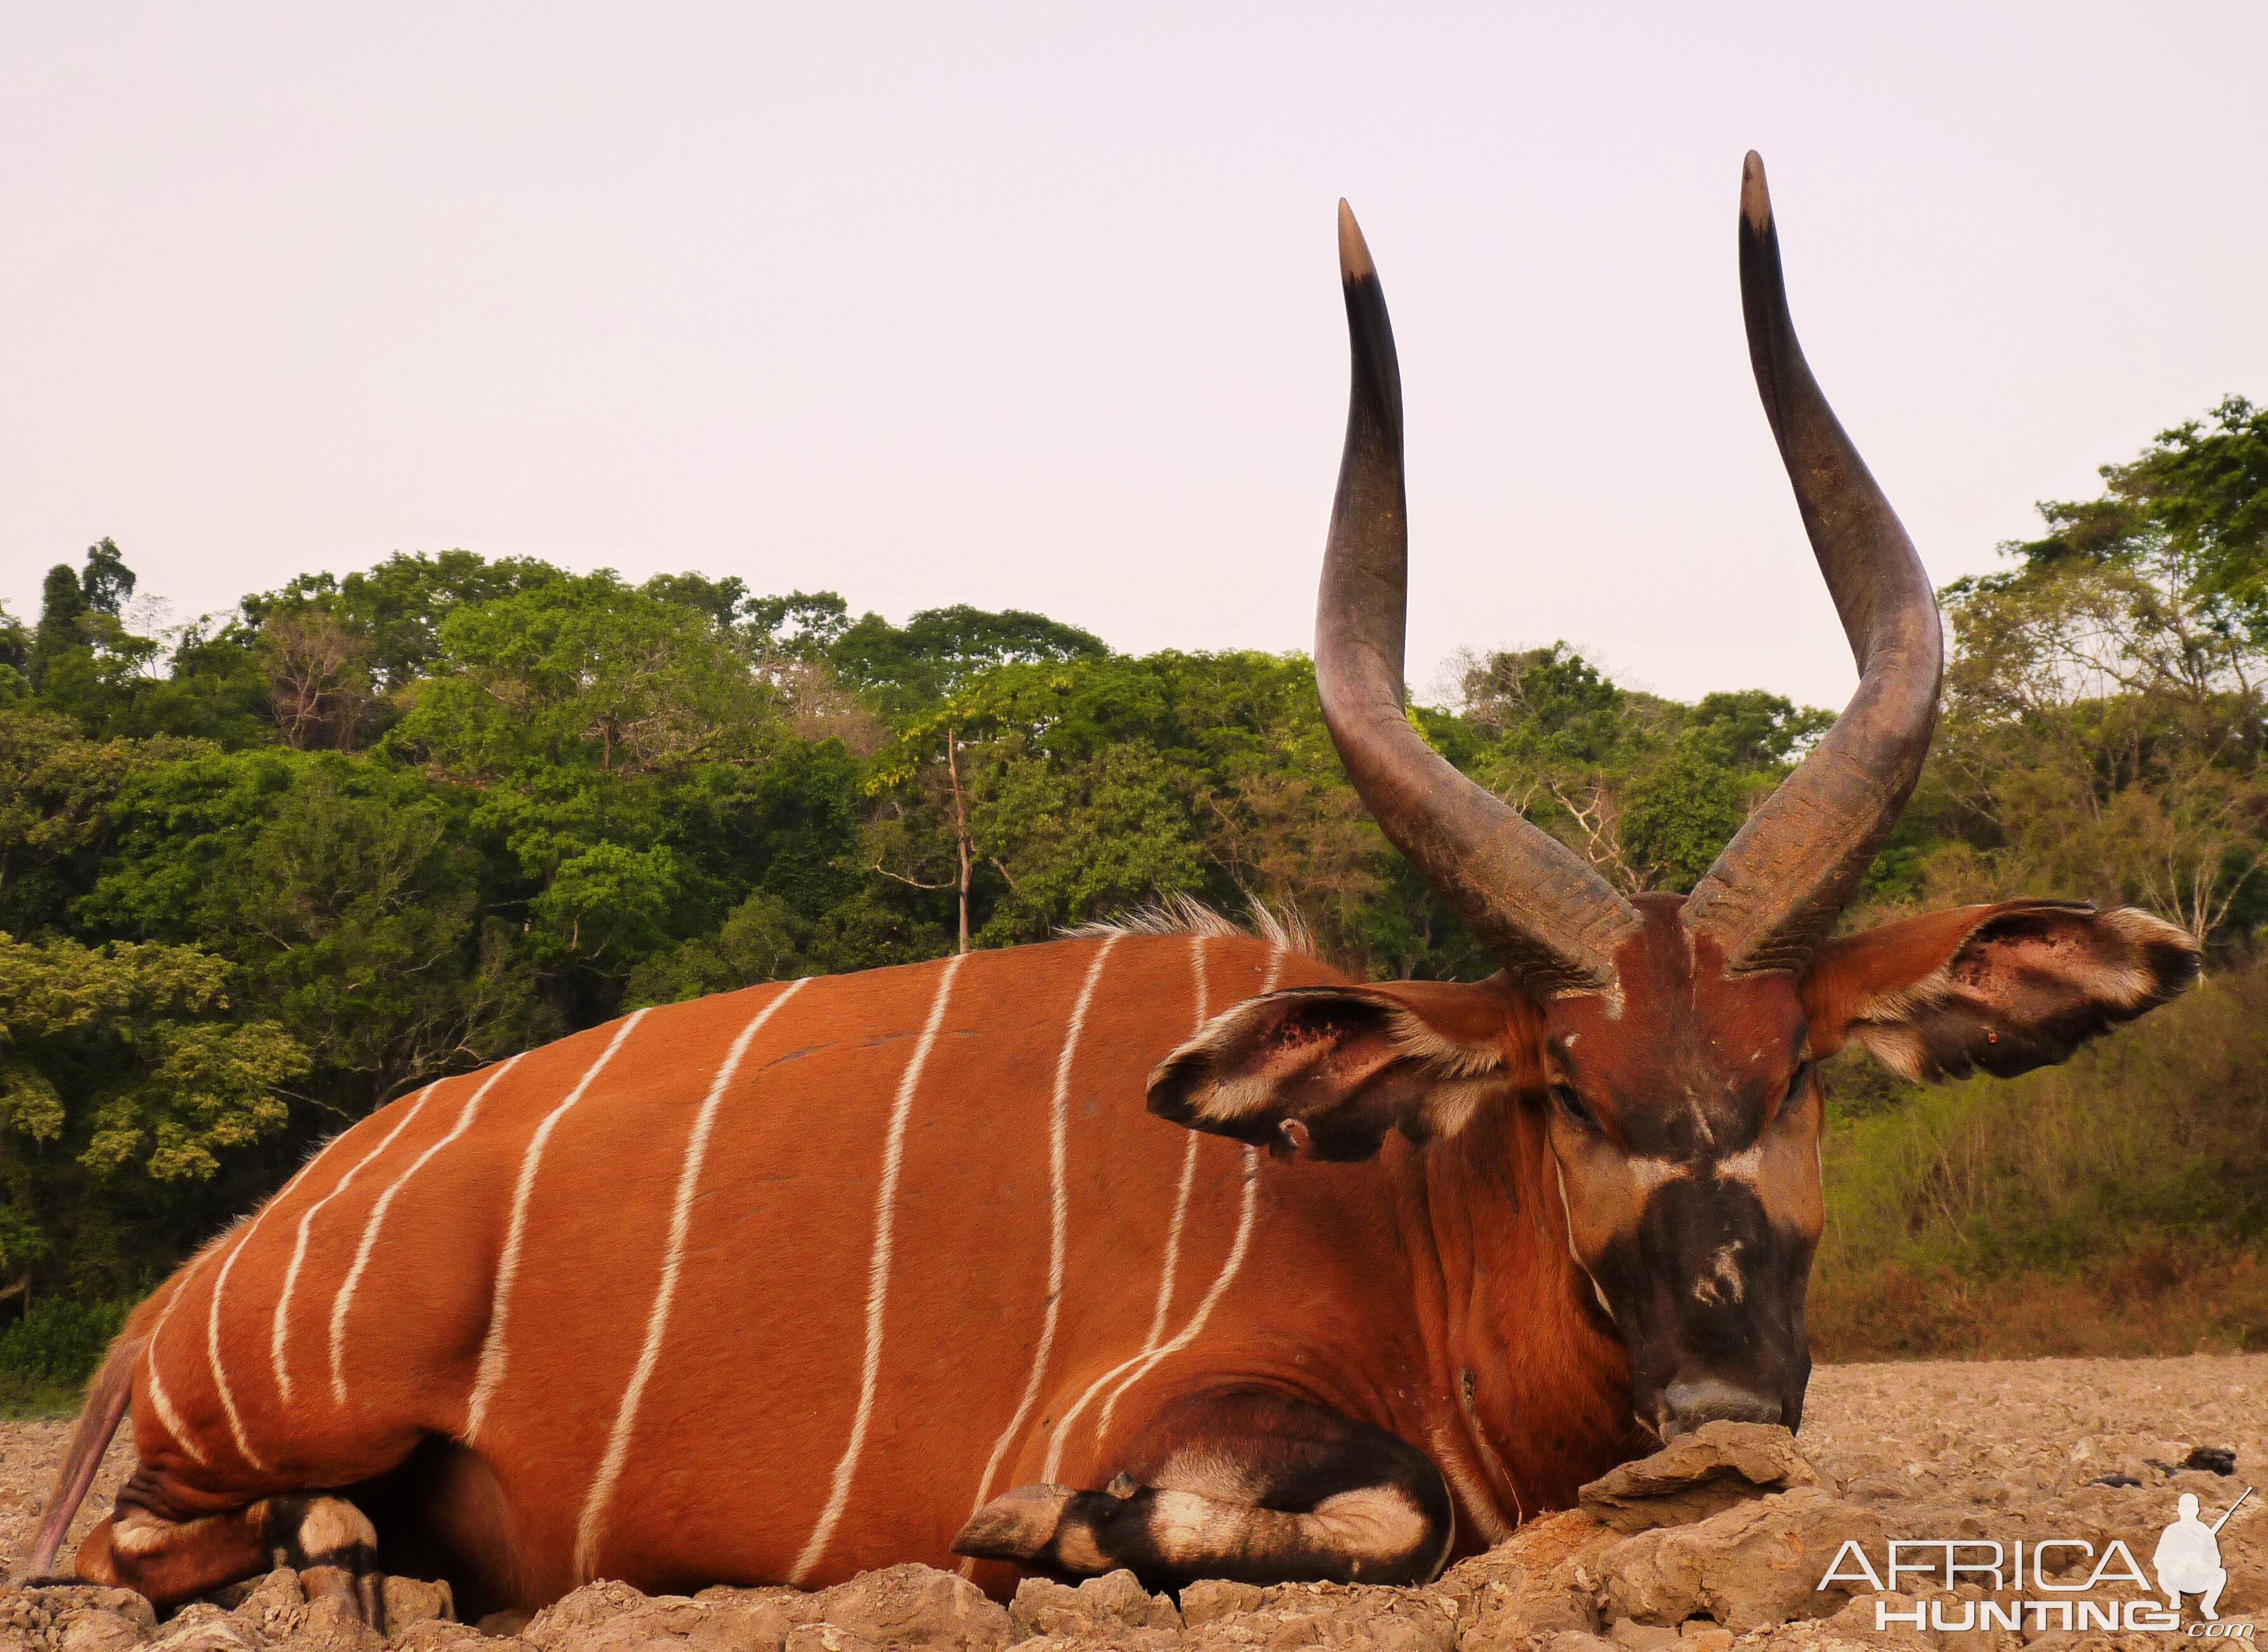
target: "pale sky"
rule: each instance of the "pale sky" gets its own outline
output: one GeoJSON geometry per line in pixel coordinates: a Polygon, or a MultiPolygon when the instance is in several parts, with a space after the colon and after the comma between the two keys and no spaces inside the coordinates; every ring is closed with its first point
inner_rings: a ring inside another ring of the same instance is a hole
{"type": "Polygon", "coordinates": [[[1345,347],[1332,235],[1338,195],[1360,215],[1394,309],[1406,380],[1413,522],[1412,677],[1426,691],[1450,649],[1571,639],[1628,682],[1680,695],[1756,685],[1839,705],[1852,675],[1756,403],[1740,328],[1734,235],[1741,155],[1760,149],[1771,175],[1796,318],[1815,369],[1940,581],[1993,566],[1995,542],[2031,531],[2033,500],[2092,494],[2095,470],[2233,391],[2268,399],[2268,5],[1376,6],[197,4],[10,5],[0,34],[0,600],[29,616],[43,569],[107,533],[180,619],[315,568],[348,571],[400,549],[533,553],[576,567],[738,574],[757,591],[828,587],[895,619],[947,601],[1037,608],[1130,649],[1305,648],[1344,416],[1345,347]]]}

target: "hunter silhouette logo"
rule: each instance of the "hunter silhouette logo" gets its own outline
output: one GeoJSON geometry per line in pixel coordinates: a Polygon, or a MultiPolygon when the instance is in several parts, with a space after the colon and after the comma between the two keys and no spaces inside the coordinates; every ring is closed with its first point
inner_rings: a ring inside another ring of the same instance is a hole
{"type": "Polygon", "coordinates": [[[2184,1593],[2200,1594],[2199,1612],[2205,1619],[2218,1621],[2217,1604],[2228,1576],[2221,1563],[2218,1538],[2221,1530],[2252,1493],[2250,1487],[2209,1527],[2198,1518],[2199,1499],[2195,1494],[2183,1493],[2177,1501],[2177,1519],[2165,1530],[2155,1549],[2153,1564],[2170,1611],[2179,1612],[2184,1593]]]}

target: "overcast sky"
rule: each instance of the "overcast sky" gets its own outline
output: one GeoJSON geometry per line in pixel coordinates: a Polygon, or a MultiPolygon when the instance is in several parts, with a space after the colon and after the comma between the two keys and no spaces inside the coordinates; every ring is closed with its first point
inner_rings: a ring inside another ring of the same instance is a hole
{"type": "Polygon", "coordinates": [[[1940,581],[1992,566],[1995,542],[2029,531],[2033,500],[2092,493],[2095,470],[2233,391],[2268,398],[2268,5],[1711,6],[511,4],[251,5],[10,5],[0,41],[0,600],[33,613],[40,571],[107,533],[180,619],[313,569],[353,569],[397,549],[533,553],[578,567],[737,574],[757,591],[826,587],[895,618],[950,601],[1042,609],[1129,649],[1305,648],[1344,414],[1345,349],[1332,237],[1335,199],[1354,203],[1391,297],[1406,381],[1413,520],[1412,679],[1430,690],[1450,649],[1571,639],[1627,681],[1681,695],[1754,684],[1837,705],[1852,676],[1754,395],[1737,309],[1734,226],[1741,157],[1754,145],[1770,166],[1796,319],[1815,369],[1940,581]]]}

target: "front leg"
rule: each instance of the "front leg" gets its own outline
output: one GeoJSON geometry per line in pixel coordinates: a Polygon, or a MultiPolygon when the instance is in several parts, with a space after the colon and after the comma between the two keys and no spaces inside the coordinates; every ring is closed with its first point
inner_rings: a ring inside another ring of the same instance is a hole
{"type": "Polygon", "coordinates": [[[1454,1510],[1441,1474],[1426,1457],[1392,1435],[1314,1405],[1262,1391],[1198,1395],[1168,1407],[1129,1446],[1117,1475],[1101,1491],[1031,1485],[993,1500],[972,1516],[954,1541],[954,1553],[1064,1575],[1095,1575],[1125,1567],[1152,1590],[1210,1578],[1254,1582],[1327,1582],[1407,1584],[1430,1580],[1445,1562],[1454,1540],[1454,1510]]]}

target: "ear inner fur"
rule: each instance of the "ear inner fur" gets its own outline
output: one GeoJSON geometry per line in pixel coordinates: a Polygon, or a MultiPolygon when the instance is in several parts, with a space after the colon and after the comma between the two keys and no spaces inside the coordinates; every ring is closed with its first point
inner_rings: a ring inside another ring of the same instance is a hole
{"type": "Polygon", "coordinates": [[[1247,1002],[1217,1017],[1154,1069],[1148,1086],[1151,1112],[1187,1127],[1321,1158],[1368,1157],[1393,1128],[1419,1142],[1457,1134],[1490,1097],[1535,1085],[1538,1071],[1536,1018],[1522,996],[1498,981],[1473,987],[1447,983],[1398,983],[1392,986],[1296,988],[1247,1002]]]}
{"type": "Polygon", "coordinates": [[[1803,987],[1815,1053],[1826,1055],[1853,1038],[1898,1075],[1916,1082],[1962,1076],[1979,1068],[2004,1077],[2066,1059],[2080,1043],[2171,999],[2197,979],[2198,947],[2187,932],[2135,908],[2100,912],[2087,903],[2016,900],[1955,909],[1894,922],[1828,943],[1803,987]]]}

